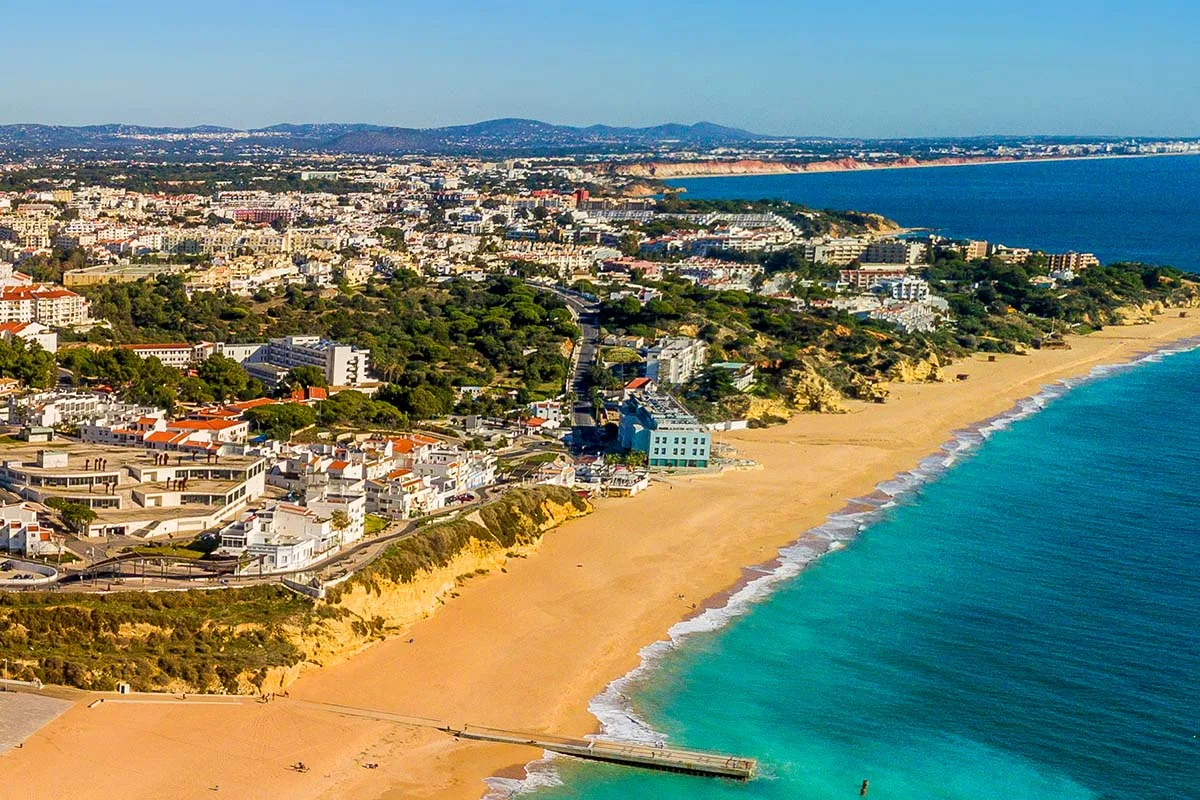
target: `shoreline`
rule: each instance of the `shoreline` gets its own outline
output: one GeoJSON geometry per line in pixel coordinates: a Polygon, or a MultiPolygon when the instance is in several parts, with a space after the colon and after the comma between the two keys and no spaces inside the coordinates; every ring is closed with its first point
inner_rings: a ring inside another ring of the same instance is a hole
{"type": "MultiPolygon", "coordinates": [[[[993,424],[1052,383],[1086,374],[1098,366],[1128,363],[1200,334],[1200,316],[1160,317],[1151,325],[1112,328],[1072,340],[1073,350],[1000,357],[994,364],[975,356],[954,367],[971,378],[942,384],[897,384],[895,399],[882,406],[854,402],[846,415],[800,415],[785,425],[721,435],[764,468],[726,473],[715,480],[674,475],[636,498],[601,502],[596,514],[562,525],[531,558],[510,560],[506,576],[486,575],[463,589],[462,595],[404,635],[374,645],[348,662],[309,674],[290,689],[298,697],[394,710],[400,713],[567,734],[595,733],[598,720],[588,710],[597,697],[642,665],[641,654],[689,623],[721,609],[763,577],[786,569],[790,550],[831,519],[878,512],[897,476],[914,473],[961,434],[993,424]]],[[[0,760],[0,780],[24,779],[46,789],[45,797],[210,797],[212,784],[237,797],[477,798],[487,791],[484,778],[513,775],[533,754],[525,748],[455,742],[441,734],[319,714],[282,702],[239,710],[169,706],[77,706],[0,760]],[[155,741],[153,754],[136,747],[118,762],[103,756],[113,741],[155,741]],[[301,758],[313,768],[303,779],[283,767],[301,758]],[[64,752],[70,752],[78,769],[60,769],[64,752]],[[362,770],[362,760],[380,762],[376,770],[362,770]]]]}
{"type": "MultiPolygon", "coordinates": [[[[860,162],[860,166],[852,168],[834,166],[818,169],[803,169],[804,164],[796,164],[798,168],[790,169],[781,164],[780,168],[754,171],[703,173],[664,177],[656,175],[636,176],[644,180],[656,180],[664,182],[722,178],[776,176],[783,175],[813,175],[902,170],[1003,165],[1037,164],[1058,162],[1200,156],[1200,153],[1149,153],[1145,154],[1109,154],[1074,156],[1059,156],[1024,158],[983,158],[978,160],[952,161],[943,162],[935,160],[914,163],[882,163],[860,162]]],[[[836,162],[808,162],[822,164],[836,162]]],[[[677,162],[683,166],[689,162],[677,162]]]]}
{"type": "MultiPolygon", "coordinates": [[[[852,544],[906,497],[920,492],[924,487],[940,479],[960,461],[973,457],[981,446],[999,432],[1044,410],[1048,405],[1077,388],[1173,355],[1200,349],[1200,335],[1164,343],[1115,364],[1096,364],[1085,374],[1063,377],[1043,387],[1038,393],[1016,401],[1008,410],[964,427],[912,469],[880,481],[871,493],[848,499],[842,508],[829,514],[822,523],[803,532],[797,539],[781,547],[778,554],[765,562],[744,567],[739,582],[700,603],[694,613],[671,626],[666,637],[640,650],[638,667],[614,680],[588,704],[589,711],[600,721],[598,736],[649,742],[671,739],[639,716],[628,695],[670,653],[685,646],[694,635],[718,632],[766,600],[815,562],[852,544]]],[[[527,775],[532,771],[534,784],[544,779],[539,772],[553,772],[553,759],[542,758],[526,765],[527,775]]],[[[505,771],[493,783],[500,789],[485,797],[505,797],[522,782],[507,782],[513,776],[505,771]]]]}

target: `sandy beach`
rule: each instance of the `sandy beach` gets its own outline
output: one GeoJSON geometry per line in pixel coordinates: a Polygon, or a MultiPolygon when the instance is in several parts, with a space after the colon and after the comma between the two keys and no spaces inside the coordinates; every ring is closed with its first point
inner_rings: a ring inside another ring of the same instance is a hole
{"type": "Polygon", "coordinates": [[[862,162],[850,158],[851,165],[844,161],[794,162],[755,162],[763,166],[721,171],[691,173],[678,168],[690,166],[686,161],[676,164],[669,162],[656,163],[654,173],[636,176],[667,181],[678,181],[695,179],[838,173],[889,170],[901,170],[998,165],[1013,165],[1071,161],[1129,159],[1135,159],[1200,155],[1196,153],[1108,154],[1011,158],[975,157],[932,159],[924,161],[862,162]]]}
{"type": "Polygon", "coordinates": [[[886,405],[851,404],[843,415],[802,415],[783,426],[720,435],[762,468],[703,477],[671,477],[636,498],[600,501],[596,512],[548,534],[536,555],[507,562],[507,573],[479,577],[431,618],[337,666],[309,673],[290,689],[291,699],[231,706],[78,704],[26,741],[23,748],[0,755],[0,786],[22,788],[12,796],[84,800],[184,798],[477,798],[486,791],[483,778],[516,769],[540,754],[526,748],[456,741],[438,732],[343,717],[299,706],[297,698],[355,705],[451,721],[563,734],[586,734],[598,727],[586,704],[609,683],[637,666],[639,649],[664,637],[669,627],[740,581],[745,567],[770,561],[779,549],[894,474],[910,469],[952,437],[954,431],[1003,412],[1058,378],[1083,374],[1096,365],[1122,362],[1173,341],[1200,335],[1200,314],[1164,317],[1152,325],[1111,329],[1072,341],[1073,349],[967,360],[946,370],[970,378],[944,384],[896,385],[886,405]],[[298,760],[310,766],[305,774],[287,768],[298,760]]]}

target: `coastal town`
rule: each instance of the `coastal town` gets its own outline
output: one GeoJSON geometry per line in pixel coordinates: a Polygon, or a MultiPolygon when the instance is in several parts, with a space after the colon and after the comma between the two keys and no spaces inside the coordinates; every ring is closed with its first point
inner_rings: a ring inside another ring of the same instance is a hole
{"type": "MultiPolygon", "coordinates": [[[[365,566],[364,544],[409,535],[426,519],[457,517],[515,487],[563,486],[587,497],[635,496],[664,472],[719,470],[747,465],[713,440],[713,433],[761,425],[795,410],[836,410],[838,394],[883,402],[889,381],[924,368],[921,379],[942,380],[937,345],[926,344],[889,372],[859,370],[845,386],[833,384],[830,369],[760,344],[770,334],[762,314],[792,314],[823,320],[835,337],[855,336],[873,346],[944,336],[958,348],[1052,346],[1071,327],[1048,325],[1033,338],[1002,340],[967,317],[956,270],[983,264],[1006,280],[1019,269],[1028,290],[1050,294],[1101,268],[1095,255],[944,238],[868,214],[820,212],[784,203],[711,204],[674,194],[642,196],[612,173],[545,159],[437,158],[335,162],[229,170],[243,186],[291,182],[297,189],[224,188],[188,191],[186,174],[146,191],[60,178],[0,194],[0,367],[7,431],[0,455],[5,562],[0,584],[7,588],[59,587],[84,591],[274,581],[317,591],[365,566]],[[389,284],[399,296],[448,291],[483,300],[492,315],[455,321],[448,307],[421,325],[461,324],[461,333],[437,348],[466,347],[472,366],[440,386],[409,376],[392,334],[374,322],[284,320],[289,306],[358,308],[389,284]],[[159,339],[149,305],[218,306],[217,319],[185,329],[169,319],[160,325],[180,338],[159,339]],[[517,348],[507,369],[478,368],[495,347],[517,348]],[[715,311],[762,304],[742,329],[715,311]],[[695,322],[678,313],[683,302],[708,303],[695,322]]],[[[1016,310],[997,299],[999,316],[1016,310]]]]}
{"type": "Polygon", "coordinates": [[[791,800],[1103,800],[1196,797],[1196,676],[1200,674],[1200,497],[1194,488],[1200,428],[1185,419],[1200,392],[1200,156],[1199,3],[1057,3],[700,3],[155,3],[7,3],[0,105],[0,800],[791,800]]]}

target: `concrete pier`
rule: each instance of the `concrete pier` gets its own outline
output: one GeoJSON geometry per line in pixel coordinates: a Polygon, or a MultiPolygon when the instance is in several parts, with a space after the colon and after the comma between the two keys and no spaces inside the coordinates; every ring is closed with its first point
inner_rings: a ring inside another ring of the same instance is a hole
{"type": "Polygon", "coordinates": [[[708,752],[647,744],[606,740],[563,737],[539,733],[529,733],[463,724],[459,725],[423,718],[406,716],[384,711],[308,701],[296,701],[305,706],[340,714],[394,722],[405,725],[433,728],[462,739],[527,746],[581,758],[644,768],[704,776],[748,780],[755,776],[758,764],[755,759],[708,752]]]}

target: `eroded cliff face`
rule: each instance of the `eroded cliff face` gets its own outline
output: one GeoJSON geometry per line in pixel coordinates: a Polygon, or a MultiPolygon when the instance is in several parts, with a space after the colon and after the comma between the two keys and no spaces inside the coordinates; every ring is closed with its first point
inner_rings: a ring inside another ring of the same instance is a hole
{"type": "Polygon", "coordinates": [[[1200,308],[1200,293],[1194,284],[1190,284],[1167,304],[1160,301],[1156,301],[1143,304],[1130,304],[1113,309],[1117,324],[1124,325],[1131,325],[1148,324],[1154,321],[1154,317],[1158,315],[1169,314],[1174,311],[1187,313],[1191,309],[1200,308]]]}
{"type": "Polygon", "coordinates": [[[565,489],[549,492],[560,487],[538,487],[536,502],[505,505],[506,497],[496,502],[502,513],[486,508],[451,523],[465,540],[460,548],[442,564],[421,568],[411,575],[397,575],[395,570],[369,568],[348,583],[329,592],[329,599],[318,602],[308,620],[288,628],[288,636],[303,654],[303,661],[285,668],[276,667],[263,676],[247,676],[250,692],[278,692],[298,678],[307,669],[329,665],[347,659],[374,642],[398,634],[411,625],[432,615],[472,578],[501,571],[510,558],[527,556],[536,550],[543,534],[568,520],[591,512],[591,506],[565,489]]]}
{"type": "Polygon", "coordinates": [[[783,386],[786,399],[791,406],[799,410],[822,413],[843,413],[845,409],[841,402],[842,395],[829,379],[822,375],[810,365],[805,364],[802,368],[789,371],[784,377],[783,386]]]}
{"type": "Polygon", "coordinates": [[[910,383],[941,382],[945,380],[941,364],[936,354],[931,354],[926,358],[922,359],[912,358],[905,358],[894,365],[889,371],[887,377],[889,381],[899,383],[910,383]]]}

